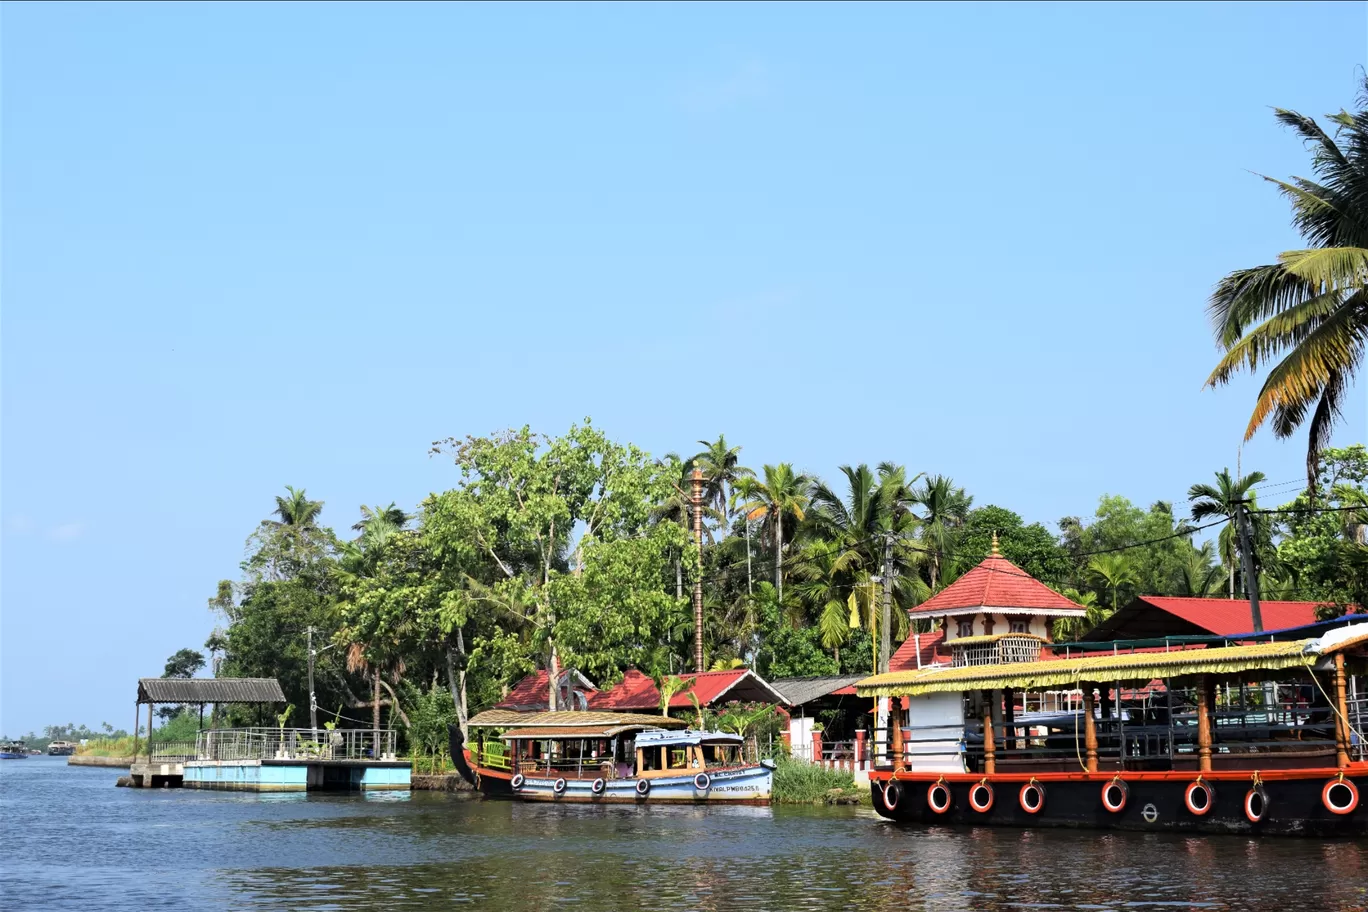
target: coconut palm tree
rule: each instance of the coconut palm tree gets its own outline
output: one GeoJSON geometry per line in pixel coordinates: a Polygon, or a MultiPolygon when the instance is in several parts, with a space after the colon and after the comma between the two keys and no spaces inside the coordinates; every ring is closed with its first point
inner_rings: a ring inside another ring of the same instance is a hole
{"type": "Polygon", "coordinates": [[[1089,571],[1103,584],[1104,588],[1111,590],[1112,600],[1111,610],[1115,611],[1119,606],[1119,592],[1122,586],[1139,584],[1139,576],[1128,557],[1122,553],[1099,554],[1093,557],[1088,566],[1089,571]]]}
{"type": "Polygon", "coordinates": [[[316,528],[318,518],[324,506],[324,502],[309,500],[305,489],[296,490],[291,486],[286,485],[287,497],[275,496],[276,507],[272,515],[278,516],[279,520],[266,520],[270,525],[277,528],[302,529],[316,528]]]}
{"type": "Polygon", "coordinates": [[[974,500],[960,487],[956,487],[949,476],[934,475],[928,477],[913,492],[913,500],[920,508],[921,540],[927,550],[928,581],[933,592],[938,588],[943,557],[949,554],[957,532],[963,525],[974,500]]]}
{"type": "Polygon", "coordinates": [[[1229,598],[1234,599],[1236,568],[1239,562],[1239,548],[1233,519],[1240,504],[1247,502],[1252,509],[1255,504],[1254,486],[1265,480],[1265,475],[1258,471],[1233,479],[1227,467],[1216,474],[1216,484],[1194,484],[1188,491],[1192,520],[1199,522],[1214,517],[1222,517],[1228,520],[1218,536],[1218,548],[1229,573],[1229,598]]]}
{"type": "Polygon", "coordinates": [[[719,513],[724,521],[729,519],[733,493],[738,479],[755,476],[753,470],[739,464],[740,446],[728,447],[724,434],[719,436],[716,441],[697,441],[706,448],[694,458],[693,464],[704,472],[704,501],[719,513]]]}
{"type": "MultiPolygon", "coordinates": [[[[694,464],[703,471],[705,480],[704,497],[709,506],[721,516],[723,526],[728,525],[738,497],[737,483],[740,479],[754,476],[754,471],[739,464],[740,446],[728,447],[725,436],[720,434],[716,441],[697,441],[706,448],[695,457],[694,464]]],[[[747,594],[753,591],[751,564],[750,534],[751,524],[748,518],[743,523],[746,547],[747,565],[747,594]]]]}
{"type": "Polygon", "coordinates": [[[1210,541],[1202,543],[1201,548],[1189,548],[1183,557],[1179,579],[1180,595],[1191,597],[1213,597],[1219,592],[1224,572],[1218,561],[1215,545],[1210,541]]]}
{"type": "Polygon", "coordinates": [[[1053,639],[1057,642],[1065,642],[1074,641],[1108,618],[1113,613],[1099,604],[1097,594],[1091,590],[1083,591],[1073,588],[1065,588],[1062,593],[1064,597],[1085,608],[1087,612],[1085,617],[1067,617],[1055,619],[1052,629],[1053,639]]]}
{"type": "Polygon", "coordinates": [[[1225,354],[1206,381],[1210,387],[1227,383],[1237,371],[1271,365],[1245,432],[1246,441],[1268,420],[1278,438],[1287,438],[1310,416],[1307,468],[1308,484],[1314,486],[1319,451],[1326,445],[1368,341],[1368,77],[1364,78],[1357,101],[1358,111],[1326,115],[1332,125],[1330,133],[1312,118],[1290,110],[1274,109],[1277,120],[1294,131],[1310,149],[1314,180],[1295,176],[1287,181],[1268,178],[1291,203],[1294,224],[1309,247],[1280,253],[1276,262],[1234,271],[1221,280],[1207,305],[1214,333],[1225,354]]]}
{"type": "Polygon", "coordinates": [[[795,471],[790,463],[763,466],[764,481],[751,477],[737,479],[737,484],[742,493],[743,502],[738,508],[747,520],[762,520],[762,534],[767,534],[773,543],[774,577],[776,591],[781,603],[783,595],[784,525],[786,516],[796,523],[804,519],[810,500],[809,491],[812,481],[809,476],[795,471]]]}
{"type": "Polygon", "coordinates": [[[397,529],[403,529],[413,517],[406,513],[392,502],[386,507],[375,507],[361,506],[362,519],[352,525],[353,530],[363,532],[372,525],[381,524],[387,525],[397,529]]]}

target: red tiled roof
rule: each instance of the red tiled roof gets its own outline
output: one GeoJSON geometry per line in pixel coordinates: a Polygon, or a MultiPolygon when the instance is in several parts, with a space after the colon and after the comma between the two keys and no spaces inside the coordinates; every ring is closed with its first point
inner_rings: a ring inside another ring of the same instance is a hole
{"type": "MultiPolygon", "coordinates": [[[[1247,600],[1239,599],[1141,596],[1136,600],[1157,608],[1202,628],[1214,635],[1223,636],[1250,632],[1252,628],[1250,604],[1247,600]]],[[[1263,628],[1270,631],[1309,625],[1316,622],[1316,608],[1329,603],[1302,601],[1268,601],[1260,600],[1260,610],[1263,628]]]]}
{"type": "MultiPolygon", "coordinates": [[[[890,658],[890,671],[904,671],[935,664],[941,660],[938,656],[938,651],[944,640],[945,634],[944,629],[918,635],[910,634],[890,658]],[[919,664],[917,657],[917,647],[919,643],[921,656],[919,664]]],[[[947,653],[943,658],[949,658],[947,653]]]]}
{"type": "Polygon", "coordinates": [[[1043,614],[1061,616],[1082,615],[1085,609],[1046,586],[1005,558],[990,556],[933,597],[909,610],[913,616],[937,615],[967,610],[998,609],[1028,609],[1043,614]]]}
{"type": "MultiPolygon", "coordinates": [[[[514,686],[503,700],[496,704],[493,709],[520,711],[546,711],[549,700],[549,676],[547,670],[539,670],[527,675],[514,686]]],[[[591,689],[587,691],[591,696],[597,692],[591,689]]]]}
{"type": "MultiPolygon", "coordinates": [[[[750,670],[742,668],[724,671],[681,674],[683,681],[696,681],[690,690],[675,694],[669,702],[669,708],[685,708],[693,706],[691,693],[697,696],[700,704],[707,706],[718,700],[743,699],[781,703],[783,698],[750,670]]],[[[589,707],[595,711],[620,711],[644,709],[659,709],[660,693],[652,679],[635,668],[626,673],[622,682],[608,690],[597,693],[590,698],[589,707]]]]}

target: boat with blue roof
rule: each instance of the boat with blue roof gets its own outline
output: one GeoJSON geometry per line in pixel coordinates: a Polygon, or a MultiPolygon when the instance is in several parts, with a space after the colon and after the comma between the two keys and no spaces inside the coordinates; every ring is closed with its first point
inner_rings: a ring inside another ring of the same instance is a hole
{"type": "Polygon", "coordinates": [[[491,711],[476,716],[469,723],[475,742],[466,749],[457,728],[452,730],[452,756],[464,760],[462,774],[488,796],[532,801],[586,804],[715,804],[767,805],[771,802],[773,761],[748,759],[746,741],[739,735],[686,728],[683,721],[666,716],[581,712],[510,713],[491,711]]]}

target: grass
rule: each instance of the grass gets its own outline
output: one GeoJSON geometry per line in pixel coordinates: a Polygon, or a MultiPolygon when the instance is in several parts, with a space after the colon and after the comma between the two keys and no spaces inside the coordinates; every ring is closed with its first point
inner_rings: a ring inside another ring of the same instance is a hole
{"type": "Polygon", "coordinates": [[[856,785],[853,774],[846,771],[832,770],[799,761],[786,759],[779,761],[773,777],[772,793],[775,800],[781,803],[805,804],[834,803],[836,798],[859,798],[865,802],[869,801],[869,791],[856,785]]]}
{"type": "Polygon", "coordinates": [[[146,739],[129,736],[115,739],[98,739],[88,741],[86,745],[78,746],[75,752],[78,755],[106,757],[132,757],[139,751],[146,752],[146,739]]]}

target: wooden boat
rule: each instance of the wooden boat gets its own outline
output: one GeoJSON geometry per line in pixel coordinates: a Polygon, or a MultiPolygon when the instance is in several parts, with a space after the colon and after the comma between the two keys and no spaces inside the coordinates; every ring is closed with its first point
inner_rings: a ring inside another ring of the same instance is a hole
{"type": "Polygon", "coordinates": [[[1346,694],[1349,670],[1363,671],[1368,653],[1368,623],[1355,623],[1313,639],[1231,643],[1218,639],[1171,648],[1122,643],[1099,644],[1106,653],[1042,660],[1039,642],[1031,659],[1009,660],[1032,652],[1003,643],[985,664],[975,664],[969,650],[984,655],[983,637],[975,637],[953,664],[875,675],[855,685],[860,696],[896,699],[884,753],[870,776],[874,808],[885,818],[906,823],[1076,827],[1317,836],[1364,836],[1368,828],[1368,767],[1361,716],[1349,712],[1346,694]],[[1048,692],[1065,703],[1049,715],[1023,714],[1030,695],[1048,692]]]}
{"type": "Polygon", "coordinates": [[[49,743],[47,750],[47,754],[51,756],[68,756],[75,753],[76,744],[72,742],[57,740],[49,743]]]}
{"type": "Polygon", "coordinates": [[[8,742],[0,746],[0,760],[5,759],[27,759],[30,754],[24,742],[15,740],[8,742]]]}
{"type": "Polygon", "coordinates": [[[681,729],[682,721],[662,716],[581,712],[512,713],[493,711],[478,715],[467,724],[480,735],[469,750],[462,750],[459,729],[452,729],[452,757],[463,756],[469,767],[461,772],[486,795],[528,801],[594,804],[731,804],[764,805],[771,803],[772,761],[747,762],[744,740],[738,735],[681,729]],[[502,732],[492,739],[484,734],[491,728],[502,732]]]}

